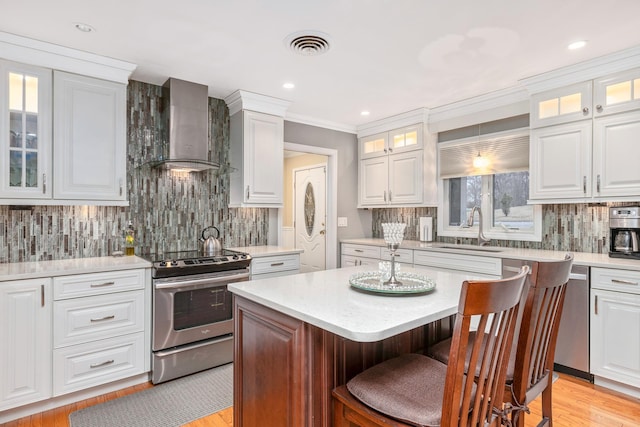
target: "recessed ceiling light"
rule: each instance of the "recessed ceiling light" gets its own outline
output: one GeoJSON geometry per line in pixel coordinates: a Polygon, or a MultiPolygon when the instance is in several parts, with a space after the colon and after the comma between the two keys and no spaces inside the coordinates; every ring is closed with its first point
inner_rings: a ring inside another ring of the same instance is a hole
{"type": "Polygon", "coordinates": [[[586,41],[584,40],[580,40],[578,41],[572,42],[572,43],[568,45],[568,49],[573,50],[579,49],[585,46],[586,45],[586,41]]]}
{"type": "Polygon", "coordinates": [[[288,82],[283,84],[283,88],[287,89],[291,89],[295,88],[295,84],[293,83],[288,82]]]}
{"type": "Polygon", "coordinates": [[[368,111],[362,111],[361,114],[362,116],[366,116],[370,115],[370,112],[368,111]]]}
{"type": "Polygon", "coordinates": [[[75,28],[82,32],[88,33],[93,32],[95,32],[95,29],[91,26],[87,24],[81,23],[74,23],[75,28]]]}

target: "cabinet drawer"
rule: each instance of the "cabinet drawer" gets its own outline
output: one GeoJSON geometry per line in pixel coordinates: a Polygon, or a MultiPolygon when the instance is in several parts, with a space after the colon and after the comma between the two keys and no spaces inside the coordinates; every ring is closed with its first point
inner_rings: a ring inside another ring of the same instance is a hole
{"type": "Polygon", "coordinates": [[[54,302],[54,348],[87,342],[142,331],[144,327],[144,290],[135,291],[58,301],[54,302]]]}
{"type": "Polygon", "coordinates": [[[144,354],[144,332],[53,350],[53,395],[56,396],[140,374],[144,372],[144,359],[149,356],[144,354]]]}
{"type": "Polygon", "coordinates": [[[500,258],[484,257],[462,254],[454,254],[442,252],[430,251],[414,251],[414,264],[417,268],[419,265],[426,266],[465,271],[476,273],[498,276],[502,276],[502,261],[500,258]]]}
{"type": "Polygon", "coordinates": [[[143,289],[145,285],[145,269],[135,269],[133,270],[115,271],[107,272],[54,277],[54,299],[56,300],[101,294],[125,291],[137,289],[143,289]]]}
{"type": "Polygon", "coordinates": [[[381,248],[377,246],[372,246],[352,244],[342,244],[342,255],[349,255],[358,257],[362,257],[380,259],[381,252],[381,248]]]}
{"type": "MultiPolygon", "coordinates": [[[[396,261],[405,264],[413,264],[414,260],[414,251],[410,249],[397,249],[396,252],[396,258],[395,256],[396,261]]],[[[381,259],[386,260],[391,260],[390,252],[387,248],[381,248],[381,259]]]]}
{"type": "Polygon", "coordinates": [[[595,289],[603,289],[629,293],[640,294],[640,272],[636,271],[604,268],[595,268],[591,268],[591,287],[595,289]]]}
{"type": "Polygon", "coordinates": [[[263,257],[253,258],[251,265],[251,272],[252,276],[258,274],[271,273],[290,270],[299,270],[299,254],[292,255],[283,255],[263,257]]]}
{"type": "Polygon", "coordinates": [[[378,259],[367,258],[348,255],[342,255],[341,260],[341,267],[366,266],[373,266],[377,271],[380,260],[378,259]]]}

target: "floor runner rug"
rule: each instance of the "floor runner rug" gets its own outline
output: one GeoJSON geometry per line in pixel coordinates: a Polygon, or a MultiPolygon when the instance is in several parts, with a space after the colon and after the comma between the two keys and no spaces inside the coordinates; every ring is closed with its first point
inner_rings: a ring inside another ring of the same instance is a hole
{"type": "Polygon", "coordinates": [[[179,426],[232,406],[233,400],[233,363],[222,366],[164,383],[148,389],[74,412],[69,415],[70,427],[161,427],[179,426]]]}

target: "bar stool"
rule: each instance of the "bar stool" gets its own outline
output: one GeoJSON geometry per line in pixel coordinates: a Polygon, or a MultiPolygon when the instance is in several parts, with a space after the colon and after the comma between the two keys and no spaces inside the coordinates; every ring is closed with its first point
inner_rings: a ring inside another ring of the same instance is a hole
{"type": "Polygon", "coordinates": [[[502,407],[505,376],[516,325],[522,314],[521,301],[529,268],[525,266],[517,276],[507,279],[463,282],[452,340],[449,365],[420,354],[406,354],[375,365],[354,377],[348,383],[333,390],[334,427],[409,426],[500,426],[507,416],[502,407]],[[480,367],[479,374],[476,380],[468,380],[464,372],[467,348],[471,357],[470,362],[480,367]],[[481,329],[490,331],[483,340],[479,335],[474,340],[471,334],[471,316],[479,316],[481,329]],[[500,402],[500,408],[494,407],[495,402],[500,402]]]}
{"type": "MultiPolygon", "coordinates": [[[[524,412],[528,412],[528,404],[542,393],[542,419],[538,425],[553,425],[552,416],[552,387],[554,355],[558,331],[563,307],[566,288],[573,260],[573,254],[566,254],[563,260],[556,261],[534,262],[531,267],[531,273],[528,278],[529,290],[526,296],[521,324],[518,328],[506,376],[504,401],[512,406],[512,423],[519,427],[524,427],[524,412]]],[[[448,339],[436,344],[427,353],[432,357],[447,364],[452,341],[448,339]]],[[[475,367],[477,376],[479,367],[475,367]]],[[[467,367],[474,365],[468,362],[467,367]]]]}

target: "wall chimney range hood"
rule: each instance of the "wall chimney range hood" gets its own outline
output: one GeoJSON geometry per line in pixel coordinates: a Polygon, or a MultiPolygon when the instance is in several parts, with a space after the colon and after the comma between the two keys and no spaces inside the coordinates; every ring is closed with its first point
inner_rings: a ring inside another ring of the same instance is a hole
{"type": "Polygon", "coordinates": [[[163,154],[156,160],[151,162],[153,167],[192,172],[196,172],[215,169],[219,169],[219,164],[209,160],[208,90],[207,86],[173,78],[169,78],[163,86],[164,114],[168,116],[169,125],[168,140],[168,146],[163,147],[163,154]]]}

